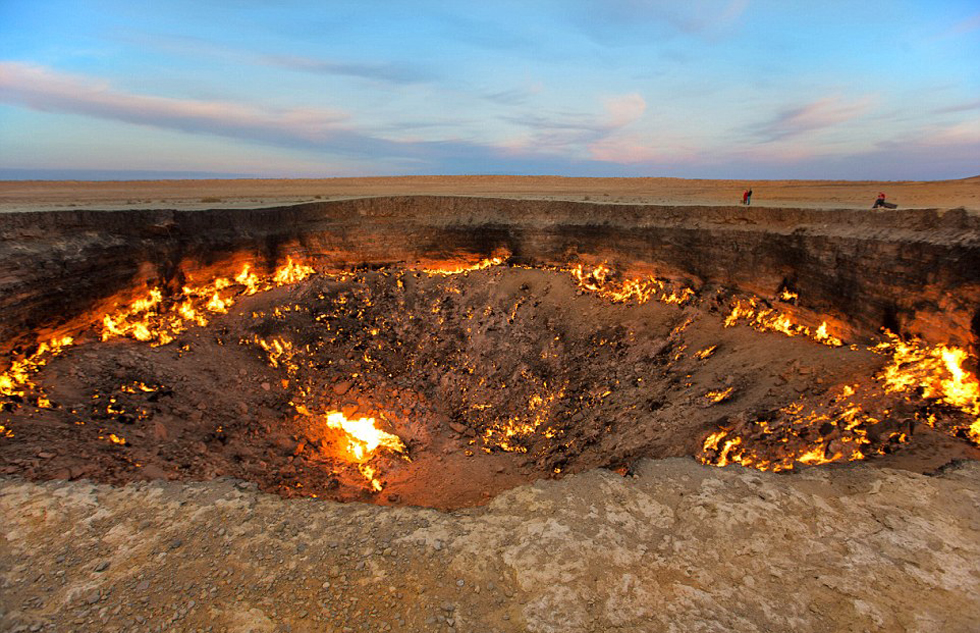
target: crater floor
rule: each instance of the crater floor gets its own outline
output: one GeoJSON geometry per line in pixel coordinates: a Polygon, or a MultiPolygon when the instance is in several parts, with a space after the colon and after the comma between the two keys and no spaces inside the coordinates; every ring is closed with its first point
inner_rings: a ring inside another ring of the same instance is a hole
{"type": "MultiPolygon", "coordinates": [[[[241,293],[235,304],[205,325],[171,333],[161,325],[118,316],[107,328],[132,334],[145,326],[151,343],[124,338],[100,339],[98,327],[86,332],[38,372],[34,396],[5,401],[0,472],[35,479],[90,479],[117,484],[146,479],[205,480],[228,476],[258,483],[261,490],[286,496],[452,509],[483,504],[500,492],[522,484],[602,467],[628,473],[639,458],[691,456],[722,464],[729,452],[705,449],[705,437],[722,429],[736,429],[748,457],[786,469],[826,461],[868,458],[877,465],[929,472],[957,458],[980,456],[976,446],[923,424],[919,404],[883,391],[873,379],[888,359],[863,347],[828,347],[810,339],[725,324],[728,301],[704,296],[696,302],[616,302],[590,291],[566,271],[498,266],[459,274],[394,269],[319,276],[251,295],[241,293]],[[348,434],[327,424],[330,411],[352,421],[367,417],[403,446],[355,457],[348,434]]],[[[945,412],[932,407],[933,427],[945,412]]]]}

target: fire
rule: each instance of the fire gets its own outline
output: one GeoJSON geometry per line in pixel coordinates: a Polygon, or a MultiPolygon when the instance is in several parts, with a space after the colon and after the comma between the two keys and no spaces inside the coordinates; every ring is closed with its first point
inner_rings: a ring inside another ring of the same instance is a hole
{"type": "Polygon", "coordinates": [[[303,404],[295,404],[295,410],[302,415],[313,418],[328,428],[341,432],[344,440],[343,453],[339,457],[356,465],[359,471],[370,483],[373,490],[382,491],[383,485],[377,477],[378,471],[376,467],[367,464],[379,451],[384,450],[405,455],[407,448],[400,438],[377,427],[375,418],[371,417],[349,418],[339,411],[329,411],[323,414],[314,414],[303,404]]]}
{"type": "Polygon", "coordinates": [[[916,339],[906,343],[890,332],[886,332],[888,340],[872,348],[876,352],[891,355],[890,363],[876,376],[883,384],[887,392],[902,392],[910,394],[920,389],[923,398],[940,402],[975,418],[966,431],[969,438],[975,443],[980,444],[980,380],[963,366],[969,357],[967,352],[960,348],[941,345],[930,348],[916,339]]]}
{"type": "Polygon", "coordinates": [[[423,269],[426,274],[431,275],[451,276],[452,275],[467,273],[473,271],[482,270],[503,264],[506,260],[501,257],[485,258],[472,265],[450,265],[440,268],[427,268],[423,269]]]}
{"type": "Polygon", "coordinates": [[[695,357],[700,360],[705,360],[711,357],[717,349],[718,345],[714,345],[703,349],[695,353],[695,357]]]}
{"type": "Polygon", "coordinates": [[[349,457],[354,461],[361,463],[368,461],[379,448],[387,449],[395,452],[404,453],[407,448],[398,436],[376,428],[374,417],[363,417],[349,420],[342,412],[333,411],[326,414],[324,420],[327,427],[342,430],[347,436],[347,449],[349,457]]]}
{"type": "Polygon", "coordinates": [[[667,304],[682,305],[691,300],[695,294],[693,289],[685,287],[678,289],[668,288],[669,282],[652,276],[638,279],[626,279],[618,282],[612,280],[614,276],[611,269],[604,263],[587,272],[583,265],[579,264],[571,268],[566,269],[573,277],[580,288],[598,295],[614,303],[634,302],[638,304],[643,304],[655,298],[667,304]]]}
{"type": "Polygon", "coordinates": [[[764,307],[758,298],[754,297],[746,301],[736,299],[731,311],[724,321],[724,327],[732,327],[742,320],[746,321],[750,326],[759,331],[771,331],[780,332],[790,337],[801,335],[832,347],[839,347],[844,344],[839,338],[832,336],[828,333],[826,321],[822,323],[815,331],[804,325],[794,323],[790,317],[774,308],[764,307]]]}
{"type": "Polygon", "coordinates": [[[864,459],[869,453],[881,452],[888,443],[900,443],[907,440],[904,434],[892,433],[880,447],[871,447],[867,430],[881,422],[847,399],[855,392],[846,387],[823,411],[816,408],[805,414],[803,403],[796,403],[781,410],[782,417],[773,421],[763,420],[746,421],[711,433],[705,439],[698,458],[703,464],[722,466],[735,463],[748,467],[777,472],[793,469],[797,463],[815,465],[864,459]],[[822,428],[831,428],[829,436],[822,436],[817,431],[822,428]]]}
{"type": "Polygon", "coordinates": [[[729,399],[734,391],[734,387],[729,387],[725,390],[711,391],[707,392],[704,397],[709,403],[719,403],[729,399]]]}
{"type": "Polygon", "coordinates": [[[315,272],[311,266],[295,262],[288,256],[286,262],[270,276],[260,277],[253,272],[249,264],[245,264],[240,272],[232,279],[219,277],[201,286],[184,285],[179,295],[165,297],[160,287],[151,289],[147,296],[102,317],[102,341],[120,337],[127,337],[156,346],[169,344],[181,332],[185,331],[191,325],[206,326],[214,315],[226,314],[238,298],[283,285],[296,283],[307,278],[315,272]]]}
{"type": "Polygon", "coordinates": [[[287,262],[274,273],[272,283],[277,286],[296,283],[305,280],[316,271],[310,266],[293,262],[292,257],[287,257],[287,262]]]}
{"type": "Polygon", "coordinates": [[[65,349],[73,344],[74,340],[71,336],[64,336],[42,342],[34,352],[25,358],[14,360],[11,364],[0,376],[0,396],[19,398],[23,398],[30,392],[38,394],[38,406],[50,407],[50,404],[32,380],[32,376],[36,373],[53,358],[61,354],[65,349]]]}

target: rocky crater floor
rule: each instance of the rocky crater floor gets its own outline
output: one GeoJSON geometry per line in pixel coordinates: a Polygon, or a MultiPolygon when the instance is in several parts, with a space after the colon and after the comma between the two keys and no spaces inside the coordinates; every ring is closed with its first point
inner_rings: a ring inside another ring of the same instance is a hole
{"type": "Polygon", "coordinates": [[[660,461],[642,460],[628,477],[600,470],[511,489],[481,508],[444,513],[437,510],[283,498],[258,492],[250,483],[224,479],[208,483],[142,482],[116,487],[83,481],[34,483],[15,478],[0,479],[0,509],[5,523],[0,549],[0,629],[7,631],[217,631],[233,633],[287,631],[499,631],[572,632],[601,631],[905,631],[953,633],[975,631],[980,608],[980,463],[955,463],[932,476],[864,466],[812,468],[786,476],[731,466],[720,470],[678,458],[660,461]]]}

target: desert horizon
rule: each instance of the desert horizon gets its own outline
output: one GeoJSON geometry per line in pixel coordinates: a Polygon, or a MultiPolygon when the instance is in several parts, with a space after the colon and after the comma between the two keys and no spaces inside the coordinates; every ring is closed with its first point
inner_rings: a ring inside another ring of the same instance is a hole
{"type": "Polygon", "coordinates": [[[469,176],[403,176],[381,177],[196,179],[186,180],[63,181],[0,181],[0,212],[66,209],[150,209],[164,206],[182,209],[194,209],[274,206],[355,197],[423,195],[454,195],[580,201],[615,204],[680,205],[739,205],[744,189],[752,188],[751,206],[763,207],[847,209],[870,209],[880,191],[901,208],[964,208],[972,212],[980,211],[980,176],[937,181],[752,180],[652,177],[596,177],[473,175],[469,176]]]}

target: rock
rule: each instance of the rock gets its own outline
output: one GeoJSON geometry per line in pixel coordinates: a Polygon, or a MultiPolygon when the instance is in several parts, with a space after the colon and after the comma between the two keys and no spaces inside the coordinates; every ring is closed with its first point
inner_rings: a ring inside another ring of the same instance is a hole
{"type": "Polygon", "coordinates": [[[99,563],[98,563],[94,569],[95,572],[102,572],[107,569],[110,565],[110,561],[103,561],[99,563]]]}
{"type": "Polygon", "coordinates": [[[343,381],[334,384],[332,389],[335,395],[343,395],[347,393],[351,386],[351,383],[348,381],[343,381]]]}
{"type": "Polygon", "coordinates": [[[145,477],[152,479],[168,479],[168,473],[160,467],[154,464],[147,464],[142,467],[142,472],[145,477]]]}
{"type": "Polygon", "coordinates": [[[465,425],[454,422],[449,422],[449,427],[455,432],[459,434],[465,434],[469,429],[465,425]]]}
{"type": "Polygon", "coordinates": [[[154,421],[153,426],[153,438],[158,441],[164,441],[168,439],[169,435],[168,429],[162,422],[158,421],[154,421]]]}

